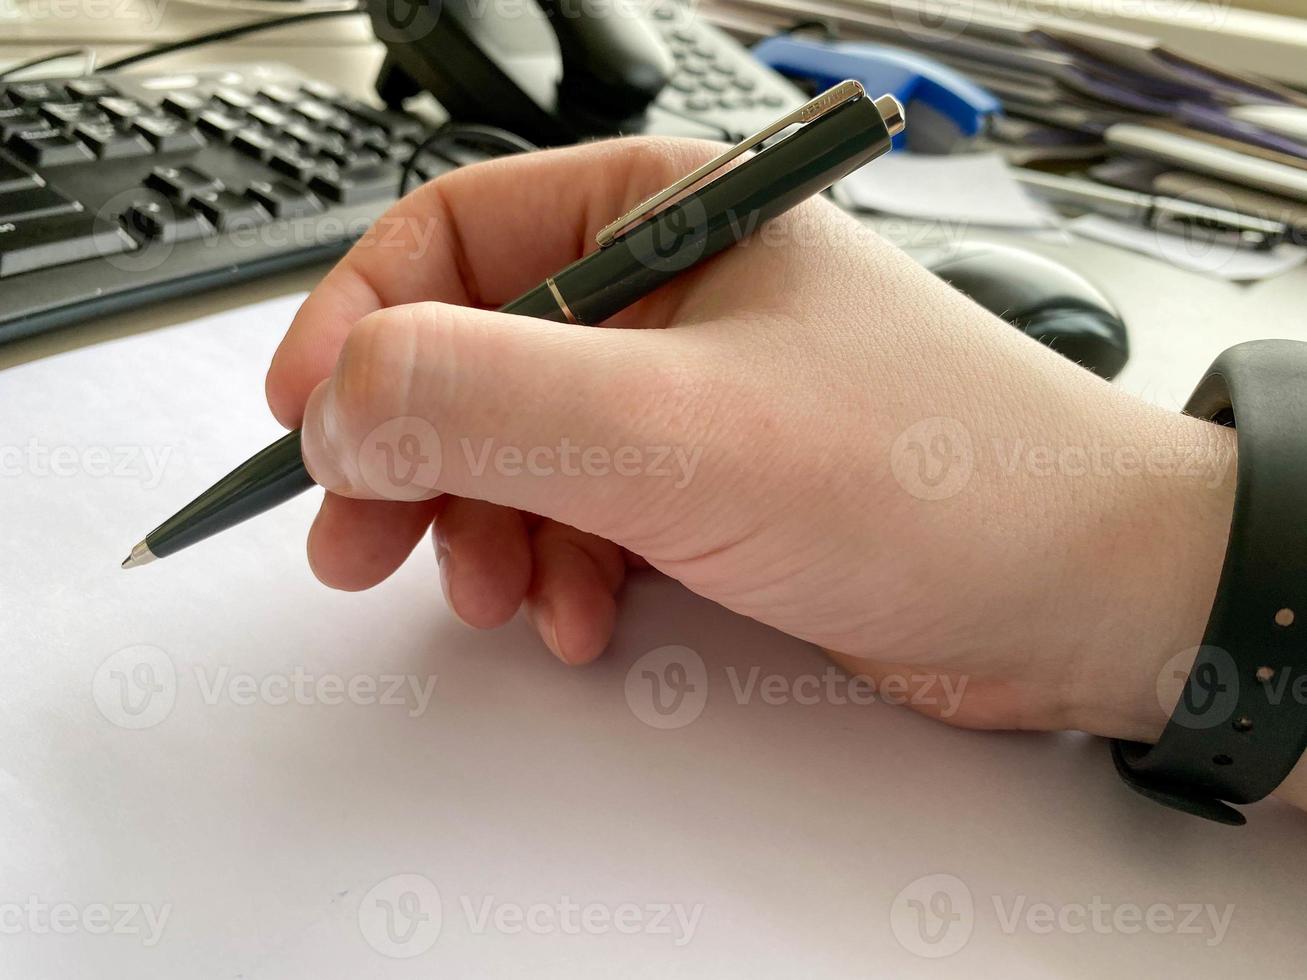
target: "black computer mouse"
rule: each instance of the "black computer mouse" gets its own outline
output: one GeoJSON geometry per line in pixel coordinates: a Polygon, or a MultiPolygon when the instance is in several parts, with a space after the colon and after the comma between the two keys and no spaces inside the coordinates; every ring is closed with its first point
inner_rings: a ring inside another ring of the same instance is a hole
{"type": "Polygon", "coordinates": [[[1018,248],[990,243],[966,243],[927,265],[936,274],[982,306],[1027,334],[1106,379],[1114,378],[1125,365],[1130,355],[1126,328],[1120,314],[1100,290],[1076,272],[1048,258],[1018,248]]]}

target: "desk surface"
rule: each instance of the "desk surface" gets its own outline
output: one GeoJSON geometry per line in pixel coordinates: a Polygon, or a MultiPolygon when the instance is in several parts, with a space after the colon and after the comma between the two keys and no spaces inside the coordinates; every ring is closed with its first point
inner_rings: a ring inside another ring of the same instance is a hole
{"type": "MultiPolygon", "coordinates": [[[[941,965],[977,977],[1126,977],[1165,974],[1287,976],[1302,969],[1306,818],[1272,802],[1255,808],[1249,830],[1220,829],[1152,806],[1119,787],[1101,743],[1072,736],[983,735],[952,730],[887,706],[721,705],[751,668],[793,679],[824,669],[814,651],[650,577],[632,583],[612,654],[592,670],[564,678],[518,623],[488,636],[471,635],[426,601],[434,571],[421,555],[381,590],[360,597],[322,595],[300,565],[297,528],[269,532],[273,550],[295,556],[252,571],[256,582],[312,609],[307,644],[355,635],[374,671],[439,670],[439,710],[419,720],[289,709],[261,721],[227,703],[194,729],[160,727],[161,739],[131,742],[137,732],[115,731],[99,745],[76,744],[60,691],[86,680],[70,668],[0,677],[11,758],[0,775],[0,838],[13,848],[59,839],[69,863],[39,868],[20,852],[8,855],[4,901],[88,902],[165,897],[176,905],[165,941],[146,950],[137,936],[17,938],[24,976],[242,977],[621,976],[937,976],[941,965]],[[700,720],[672,732],[639,723],[623,683],[643,653],[672,642],[702,653],[713,694],[700,720]],[[445,915],[433,943],[394,947],[393,922],[368,926],[366,907],[445,915]],[[568,901],[587,907],[608,926],[562,928],[568,901]],[[116,784],[147,785],[152,772],[159,799],[120,796],[116,784]],[[618,935],[611,918],[634,902],[633,936],[618,935]],[[653,929],[654,906],[668,906],[667,932],[653,929]],[[698,916],[685,945],[677,916],[698,916]],[[355,740],[344,754],[319,749],[345,737],[355,740]],[[541,931],[519,921],[540,905],[541,931]]],[[[1091,242],[1022,242],[1088,274],[1119,304],[1132,331],[1134,356],[1120,383],[1156,402],[1175,407],[1219,349],[1258,336],[1306,337],[1307,269],[1247,288],[1205,278],[1091,242]]],[[[323,270],[307,269],[0,348],[0,367],[309,288],[323,270]]],[[[255,600],[208,625],[202,646],[230,653],[232,673],[266,674],[268,655],[244,634],[277,612],[255,600]]],[[[364,93],[379,57],[375,48],[332,32],[331,80],[364,93]]],[[[268,46],[238,43],[184,56],[185,63],[268,58],[268,46]]],[[[884,220],[878,225],[911,250],[939,243],[940,229],[884,220]]],[[[323,51],[278,43],[276,57],[325,75],[323,51]]],[[[0,609],[25,643],[49,642],[33,616],[0,609]]],[[[49,613],[75,618],[80,601],[65,593],[50,599],[49,613]]],[[[113,644],[141,639],[122,623],[105,623],[113,644]]],[[[195,641],[174,629],[160,644],[182,651],[195,641]]],[[[202,607],[171,581],[168,600],[202,607]]],[[[253,420],[261,410],[254,392],[239,407],[253,420]]],[[[345,658],[328,665],[344,675],[362,668],[345,658]]],[[[272,335],[245,339],[261,357],[272,335]]],[[[114,583],[125,604],[149,600],[114,583]]],[[[1023,241],[972,229],[965,238],[1023,241]]],[[[213,16],[178,3],[178,15],[213,16]]]]}

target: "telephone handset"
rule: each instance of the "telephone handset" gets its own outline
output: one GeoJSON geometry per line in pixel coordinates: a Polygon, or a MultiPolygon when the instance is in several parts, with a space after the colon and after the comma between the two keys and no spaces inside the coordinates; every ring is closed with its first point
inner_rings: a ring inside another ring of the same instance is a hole
{"type": "Polygon", "coordinates": [[[454,120],[499,125],[543,146],[570,143],[589,137],[625,133],[653,133],[737,140],[764,127],[776,116],[803,103],[807,97],[789,81],[752,58],[740,44],[674,0],[560,0],[368,0],[373,30],[389,49],[376,85],[383,100],[395,106],[423,90],[430,92],[454,120]]]}

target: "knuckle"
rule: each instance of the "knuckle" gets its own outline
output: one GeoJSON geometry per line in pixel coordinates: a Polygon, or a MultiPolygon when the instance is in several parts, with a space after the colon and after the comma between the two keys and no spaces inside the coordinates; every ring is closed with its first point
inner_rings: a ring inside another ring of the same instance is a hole
{"type": "Polygon", "coordinates": [[[365,433],[381,422],[404,413],[415,367],[413,353],[419,326],[407,307],[377,311],[362,318],[348,334],[338,361],[334,389],[336,418],[343,427],[357,436],[365,433]]]}
{"type": "Polygon", "coordinates": [[[434,423],[449,416],[448,410],[479,385],[487,383],[486,372],[496,359],[496,337],[487,335],[476,311],[428,301],[373,312],[359,321],[349,335],[341,353],[336,380],[336,413],[343,427],[359,438],[379,425],[400,417],[420,417],[434,423]]]}

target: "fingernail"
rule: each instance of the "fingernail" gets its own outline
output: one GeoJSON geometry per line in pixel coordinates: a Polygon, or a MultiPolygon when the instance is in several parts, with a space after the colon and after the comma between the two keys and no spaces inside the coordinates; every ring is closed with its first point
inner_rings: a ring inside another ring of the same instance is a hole
{"type": "Polygon", "coordinates": [[[548,605],[542,604],[536,607],[534,614],[534,621],[538,631],[553,654],[566,663],[566,658],[562,653],[558,638],[554,613],[548,605]]]}
{"type": "Polygon", "coordinates": [[[453,561],[450,550],[437,535],[436,542],[436,551],[441,589],[449,609],[458,620],[466,626],[470,625],[460,614],[453,600],[451,585],[451,572],[453,561]]]}
{"type": "Polygon", "coordinates": [[[327,490],[341,490],[349,487],[348,481],[338,464],[331,443],[336,429],[332,383],[328,380],[320,384],[310,395],[306,406],[301,436],[301,453],[306,467],[316,483],[327,490]]]}

